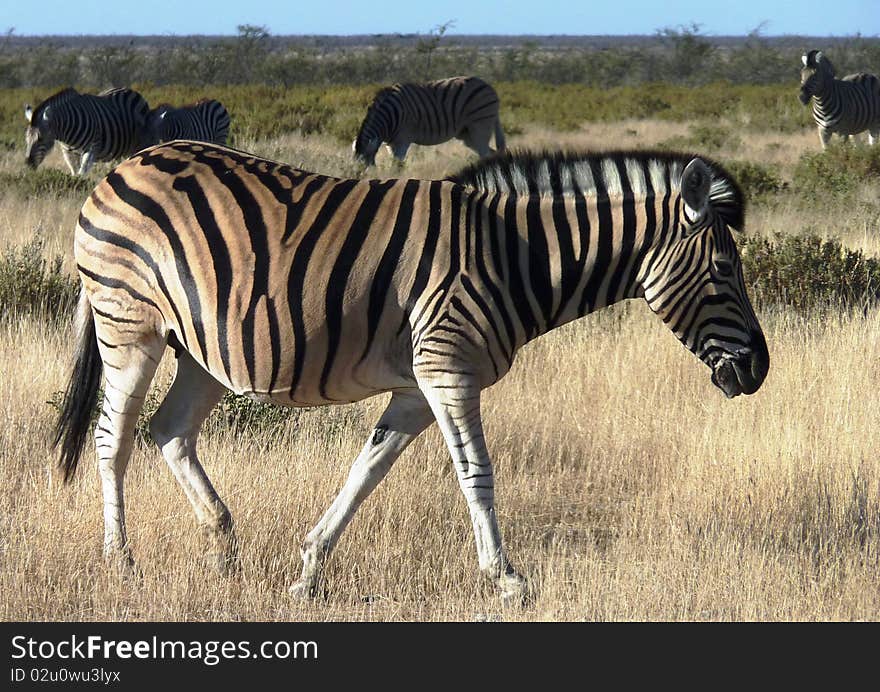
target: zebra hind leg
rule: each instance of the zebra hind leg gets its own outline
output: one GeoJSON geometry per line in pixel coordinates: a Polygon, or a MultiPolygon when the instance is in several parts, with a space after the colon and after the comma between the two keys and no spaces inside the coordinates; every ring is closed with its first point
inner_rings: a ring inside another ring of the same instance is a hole
{"type": "Polygon", "coordinates": [[[207,542],[206,557],[207,564],[225,575],[237,565],[237,547],[231,515],[212,485],[198,459],[196,450],[197,440],[202,423],[220,399],[226,389],[205,371],[187,352],[183,351],[178,357],[175,378],[164,400],[150,421],[150,432],[177,481],[190,501],[207,542]]]}
{"type": "Polygon", "coordinates": [[[125,574],[134,573],[134,564],[127,536],[124,505],[124,477],[131,454],[136,423],[148,389],[166,344],[157,336],[141,341],[120,341],[114,343],[113,334],[101,329],[102,323],[96,322],[99,350],[104,366],[104,396],[100,414],[95,429],[96,452],[102,485],[104,524],[104,559],[125,574]]]}
{"type": "Polygon", "coordinates": [[[489,143],[493,132],[494,121],[482,121],[478,123],[469,125],[467,129],[461,133],[460,137],[465,145],[477,153],[482,159],[496,152],[494,152],[489,143]]]}
{"type": "Polygon", "coordinates": [[[430,404],[451,454],[460,487],[468,506],[475,536],[480,571],[494,583],[504,602],[514,604],[524,602],[528,594],[527,581],[514,570],[504,551],[494,506],[494,480],[492,464],[486,447],[481,418],[479,389],[475,387],[435,388],[425,384],[423,391],[430,404]]]}
{"type": "Polygon", "coordinates": [[[303,542],[302,551],[303,564],[301,578],[290,589],[291,595],[298,599],[314,598],[319,592],[324,565],[333,547],[361,504],[382,480],[403,451],[433,420],[430,408],[419,391],[409,392],[395,392],[365,445],[353,464],[343,488],[318,523],[309,533],[303,542]]]}

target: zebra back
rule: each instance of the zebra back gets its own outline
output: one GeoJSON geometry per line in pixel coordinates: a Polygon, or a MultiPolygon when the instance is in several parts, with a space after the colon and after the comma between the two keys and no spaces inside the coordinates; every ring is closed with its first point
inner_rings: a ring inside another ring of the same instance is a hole
{"type": "Polygon", "coordinates": [[[226,144],[231,120],[228,111],[220,101],[213,99],[203,99],[195,104],[176,108],[168,104],[162,104],[150,113],[148,127],[153,144],[182,139],[220,144],[226,144]]]}

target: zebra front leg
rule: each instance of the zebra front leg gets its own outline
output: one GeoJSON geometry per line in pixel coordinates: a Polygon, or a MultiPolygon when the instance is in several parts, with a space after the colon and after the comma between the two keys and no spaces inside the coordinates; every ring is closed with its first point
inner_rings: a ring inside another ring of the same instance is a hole
{"type": "Polygon", "coordinates": [[[303,542],[302,551],[303,568],[300,580],[290,587],[290,594],[297,598],[313,598],[319,591],[324,565],[333,547],[361,504],[388,473],[394,462],[415,437],[419,435],[433,420],[430,408],[419,391],[393,393],[388,405],[372,432],[370,437],[353,464],[343,488],[318,523],[309,533],[303,542]]]}
{"type": "Polygon", "coordinates": [[[131,453],[137,419],[165,344],[155,343],[106,345],[112,343],[101,338],[101,330],[98,329],[100,355],[105,366],[105,390],[102,408],[95,429],[96,452],[102,484],[104,527],[104,556],[106,561],[125,575],[134,573],[134,564],[126,532],[124,502],[124,478],[131,453]]]}
{"type": "Polygon", "coordinates": [[[522,602],[528,593],[525,579],[515,571],[504,552],[494,506],[494,480],[492,464],[485,443],[480,410],[480,393],[477,387],[437,388],[427,385],[423,389],[450,451],[460,487],[468,505],[474,531],[480,571],[493,582],[506,602],[522,602]]]}
{"type": "Polygon", "coordinates": [[[174,380],[163,402],[150,421],[150,432],[172,472],[189,500],[207,541],[206,561],[224,575],[237,564],[237,547],[231,515],[212,485],[198,459],[196,450],[197,440],[202,423],[220,399],[226,389],[205,371],[187,352],[182,352],[177,359],[177,369],[174,380]]]}
{"type": "Polygon", "coordinates": [[[411,143],[404,141],[396,141],[388,144],[387,147],[392,156],[401,164],[405,161],[411,143]]]}
{"type": "Polygon", "coordinates": [[[880,136],[880,126],[872,129],[869,129],[868,134],[868,142],[870,146],[874,146],[880,136]]]}
{"type": "Polygon", "coordinates": [[[80,155],[62,144],[61,150],[63,158],[69,169],[71,174],[75,176],[78,174],[81,159],[80,155]]]}
{"type": "Polygon", "coordinates": [[[818,131],[821,145],[823,150],[826,150],[830,141],[832,135],[831,131],[824,128],[819,128],[818,131]]]}
{"type": "Polygon", "coordinates": [[[85,176],[89,171],[93,165],[95,160],[94,154],[90,151],[87,151],[82,154],[78,175],[85,176]]]}

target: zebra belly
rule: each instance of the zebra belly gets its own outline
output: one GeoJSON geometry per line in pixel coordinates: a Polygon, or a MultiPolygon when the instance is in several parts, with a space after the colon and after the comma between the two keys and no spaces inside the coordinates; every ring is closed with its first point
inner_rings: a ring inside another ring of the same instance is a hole
{"type": "MultiPolygon", "coordinates": [[[[287,406],[312,406],[351,403],[391,390],[415,387],[416,383],[412,370],[412,353],[408,331],[388,341],[369,341],[363,332],[356,334],[345,324],[334,334],[325,323],[309,332],[299,327],[285,330],[282,326],[271,326],[266,313],[260,314],[259,309],[254,319],[239,316],[229,321],[225,337],[226,347],[208,348],[207,359],[191,341],[186,348],[215,378],[235,393],[287,406]]],[[[282,325],[286,320],[279,318],[277,324],[282,325]]]]}

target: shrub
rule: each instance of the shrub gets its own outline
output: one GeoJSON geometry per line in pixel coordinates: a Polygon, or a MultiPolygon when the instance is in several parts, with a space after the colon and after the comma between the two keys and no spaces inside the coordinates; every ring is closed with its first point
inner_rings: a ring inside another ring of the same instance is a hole
{"type": "Polygon", "coordinates": [[[793,187],[800,193],[814,195],[818,193],[829,193],[836,196],[848,196],[855,192],[866,179],[880,178],[880,147],[855,146],[842,143],[834,143],[825,151],[803,154],[796,165],[793,175],[793,187]]]}
{"type": "Polygon", "coordinates": [[[835,307],[867,309],[880,299],[880,260],[864,256],[861,251],[846,248],[836,239],[823,239],[813,233],[794,235],[777,233],[772,240],[767,238],[747,237],[740,242],[745,280],[751,289],[753,298],[760,304],[785,304],[801,312],[835,307]]]}
{"type": "Polygon", "coordinates": [[[68,318],[78,297],[79,284],[62,270],[63,258],[59,255],[48,261],[42,254],[43,240],[37,238],[20,248],[8,247],[0,258],[0,319],[25,313],[34,314],[48,320],[68,318]]]}
{"type": "Polygon", "coordinates": [[[739,161],[726,162],[725,166],[737,181],[748,199],[754,199],[778,193],[785,187],[776,167],[767,166],[753,162],[739,161]]]}
{"type": "Polygon", "coordinates": [[[740,138],[731,132],[730,128],[717,124],[710,124],[699,123],[690,126],[688,135],[674,137],[662,143],[660,147],[664,149],[675,150],[688,150],[698,152],[716,153],[724,147],[737,148],[740,144],[740,138]]]}
{"type": "Polygon", "coordinates": [[[66,194],[76,194],[84,197],[91,193],[95,186],[95,182],[85,177],[75,177],[62,170],[47,168],[40,168],[36,170],[25,169],[18,173],[0,172],[0,189],[9,190],[16,190],[25,197],[32,198],[41,198],[66,194]]]}
{"type": "MultiPolygon", "coordinates": [[[[357,407],[334,407],[320,411],[315,408],[292,408],[261,402],[227,391],[205,421],[202,429],[205,434],[229,433],[234,437],[252,438],[284,430],[289,423],[297,425],[304,416],[322,416],[320,430],[328,441],[338,438],[353,428],[363,428],[363,412],[357,407]]],[[[147,396],[135,427],[135,441],[141,445],[150,447],[153,443],[148,424],[164,398],[165,393],[163,389],[152,388],[147,396]]],[[[58,389],[46,403],[57,413],[62,409],[64,392],[58,389]]],[[[101,389],[91,414],[91,425],[97,422],[103,399],[103,389],[101,389]]]]}

